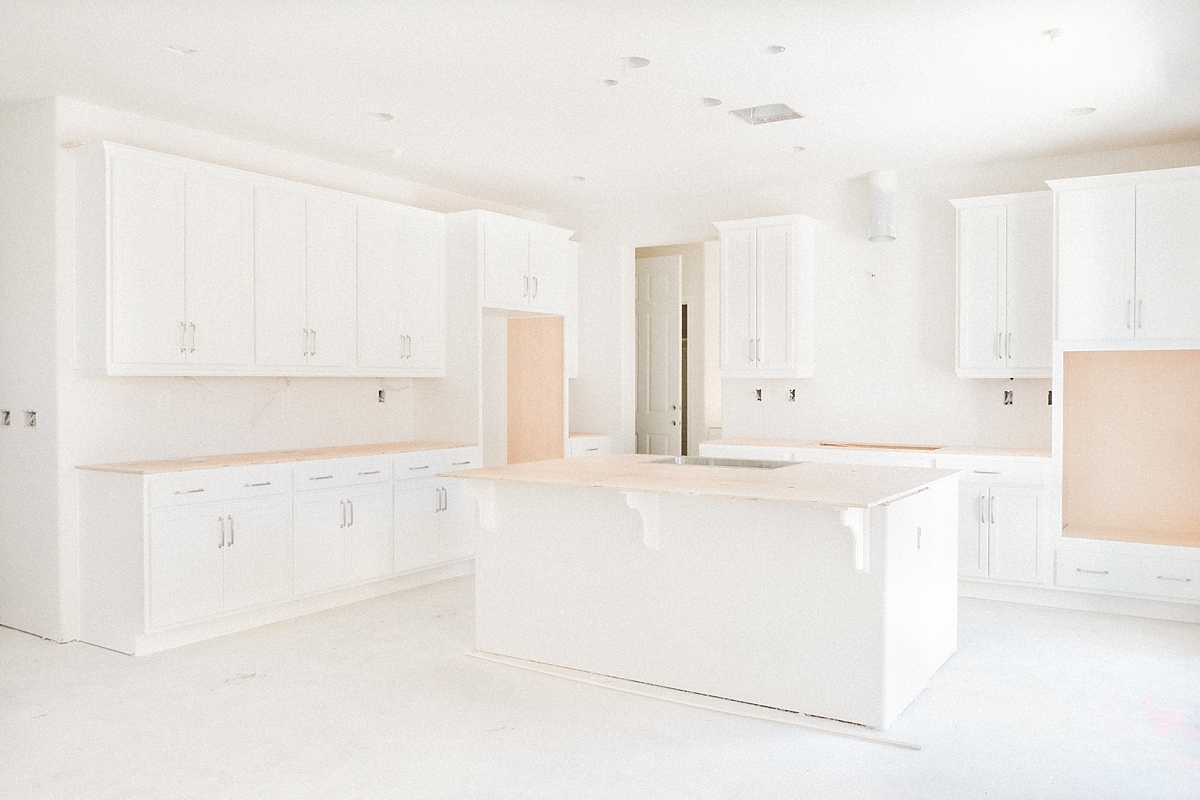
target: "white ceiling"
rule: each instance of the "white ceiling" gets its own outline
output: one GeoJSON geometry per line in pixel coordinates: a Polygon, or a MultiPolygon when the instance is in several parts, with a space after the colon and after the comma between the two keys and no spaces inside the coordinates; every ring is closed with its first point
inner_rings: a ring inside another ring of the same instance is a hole
{"type": "Polygon", "coordinates": [[[1083,0],[828,0],[824,2],[727,0],[630,0],[546,1],[220,0],[163,2],[0,0],[0,103],[54,95],[73,97],[398,176],[572,220],[620,207],[632,219],[672,206],[712,221],[754,206],[746,198],[802,195],[814,186],[880,169],[925,169],[945,165],[1200,139],[1200,0],[1083,0]],[[751,127],[729,115],[731,108],[784,101],[805,115],[804,119],[751,127]],[[622,70],[623,56],[648,57],[649,67],[622,70]],[[1099,109],[1089,116],[1069,116],[1066,110],[1084,105],[1099,109]],[[396,116],[385,124],[367,118],[378,110],[396,116]],[[696,102],[703,95],[724,101],[711,109],[696,102]],[[787,47],[779,56],[762,52],[767,44],[787,47]],[[1056,27],[1064,34],[1053,41],[1043,33],[1056,27]],[[197,50],[179,56],[167,46],[197,50]]]}

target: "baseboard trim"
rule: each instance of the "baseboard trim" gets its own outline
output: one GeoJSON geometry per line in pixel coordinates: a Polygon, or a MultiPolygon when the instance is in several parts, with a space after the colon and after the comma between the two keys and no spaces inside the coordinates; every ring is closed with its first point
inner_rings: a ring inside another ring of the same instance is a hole
{"type": "Polygon", "coordinates": [[[1194,623],[1200,624],[1200,606],[1193,604],[1095,593],[1047,587],[1023,586],[959,579],[959,596],[972,598],[1093,612],[1194,623]]]}

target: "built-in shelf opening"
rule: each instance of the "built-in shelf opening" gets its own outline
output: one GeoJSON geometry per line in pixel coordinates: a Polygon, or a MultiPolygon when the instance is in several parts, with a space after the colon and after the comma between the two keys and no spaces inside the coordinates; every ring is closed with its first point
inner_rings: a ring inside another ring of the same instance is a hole
{"type": "Polygon", "coordinates": [[[1200,548],[1200,350],[1166,351],[1097,351],[1064,353],[1063,380],[1063,535],[1068,537],[1200,548]]]}

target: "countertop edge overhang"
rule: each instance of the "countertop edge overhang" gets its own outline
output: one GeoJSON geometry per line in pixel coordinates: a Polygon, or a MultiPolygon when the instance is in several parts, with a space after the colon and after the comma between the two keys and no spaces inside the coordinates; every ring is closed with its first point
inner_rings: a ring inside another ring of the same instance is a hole
{"type": "Polygon", "coordinates": [[[917,445],[881,443],[877,444],[854,442],[837,442],[810,440],[745,437],[731,437],[708,440],[702,444],[763,447],[777,447],[795,450],[807,450],[851,452],[879,452],[934,457],[962,456],[982,458],[1051,459],[1052,455],[1050,449],[993,447],[958,445],[917,445]]]}
{"type": "Polygon", "coordinates": [[[694,496],[718,499],[747,500],[822,505],[846,508],[866,508],[895,501],[935,482],[956,476],[959,470],[801,462],[774,469],[756,469],[651,463],[664,456],[615,454],[573,459],[551,460],[469,470],[444,474],[459,479],[567,487],[602,489],[630,493],[694,496]]]}
{"type": "Polygon", "coordinates": [[[145,475],[213,469],[296,463],[329,459],[391,455],[415,452],[453,449],[477,446],[472,443],[464,443],[433,441],[408,441],[372,444],[334,446],[281,451],[217,455],[165,460],[104,463],[76,466],[76,469],[85,470],[145,475]]]}

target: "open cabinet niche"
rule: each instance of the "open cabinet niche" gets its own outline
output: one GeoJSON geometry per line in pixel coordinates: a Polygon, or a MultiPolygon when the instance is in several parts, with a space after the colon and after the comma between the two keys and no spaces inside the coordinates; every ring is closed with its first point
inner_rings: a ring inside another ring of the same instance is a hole
{"type": "Polygon", "coordinates": [[[563,317],[520,315],[486,308],[483,319],[482,384],[483,418],[483,457],[485,466],[491,466],[564,457],[567,424],[567,386],[564,368],[564,336],[563,317]]]}
{"type": "Polygon", "coordinates": [[[1200,351],[1194,350],[1064,352],[1063,374],[1063,536],[1072,538],[1099,539],[1200,548],[1200,351]]]}

